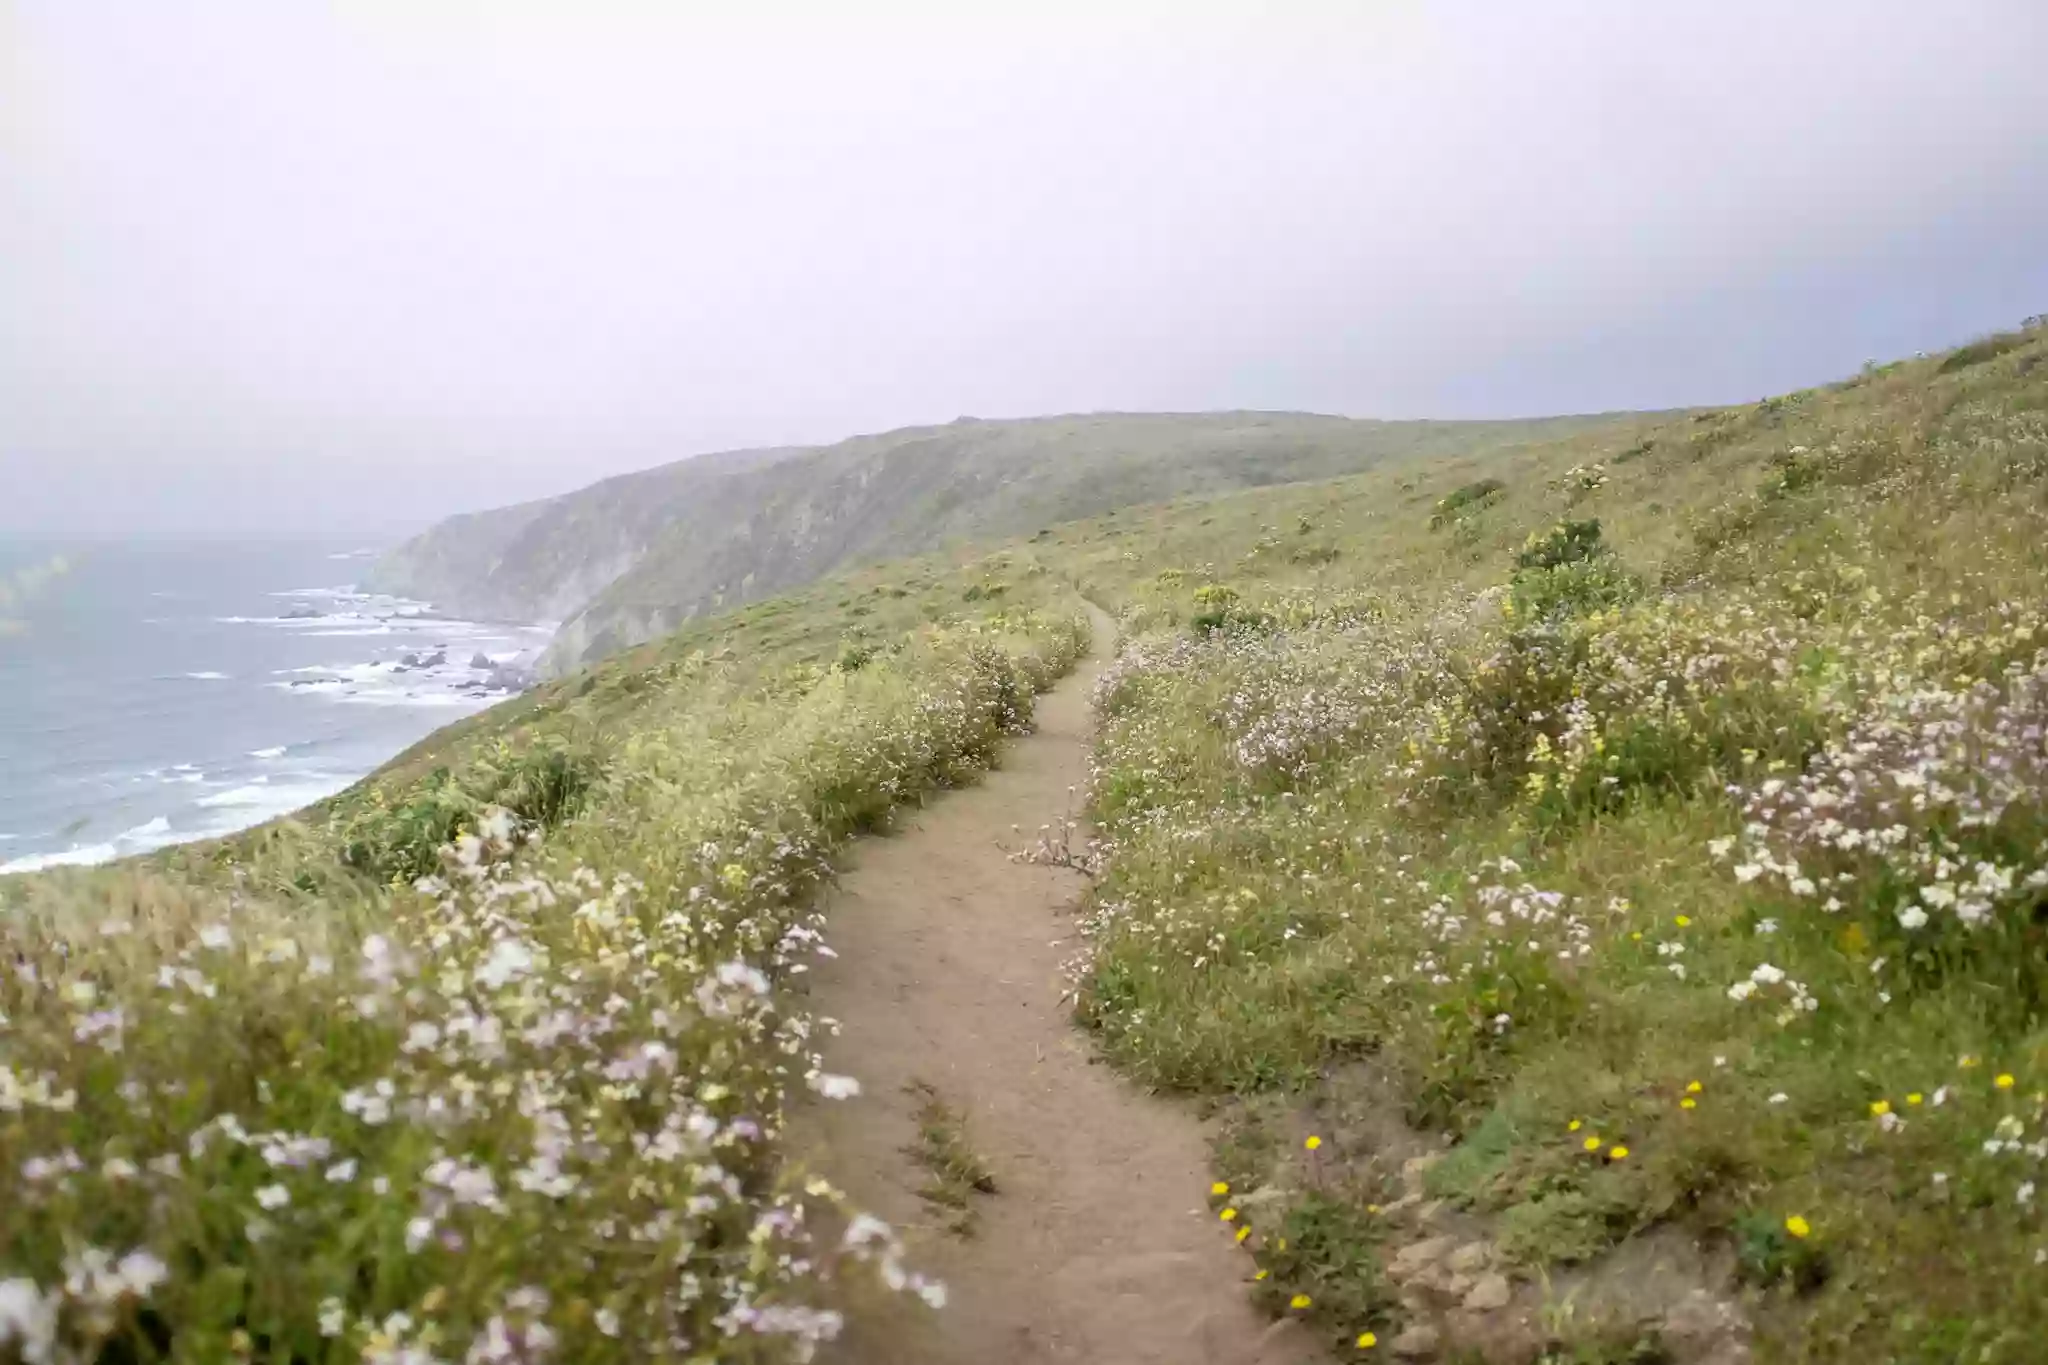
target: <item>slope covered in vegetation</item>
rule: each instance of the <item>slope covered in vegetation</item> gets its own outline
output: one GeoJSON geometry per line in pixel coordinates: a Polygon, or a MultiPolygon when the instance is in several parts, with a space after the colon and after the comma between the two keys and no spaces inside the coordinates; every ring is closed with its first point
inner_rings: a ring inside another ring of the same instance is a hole
{"type": "Polygon", "coordinates": [[[1126,643],[1103,685],[1091,808],[1095,881],[1075,970],[1079,1017],[1119,1069],[1223,1114],[1214,1209],[1260,1301],[1322,1330],[1339,1359],[1404,1355],[1568,1362],[1740,1359],[2032,1362],[2043,1334],[2048,1245],[2035,1188],[2048,1157],[2048,929],[2048,335],[2039,326],[1752,406],[1553,431],[1554,439],[1424,449],[1356,476],[1120,510],[978,553],[871,567],[686,627],[445,730],[358,788],[291,821],[126,867],[0,880],[0,1359],[576,1359],[787,1360],[830,1327],[850,1279],[926,1289],[888,1235],[789,1162],[781,1124],[791,1094],[849,1089],[819,1070],[802,1006],[781,990],[815,948],[814,893],[836,848],[901,803],[975,771],[1081,645],[1083,594],[1121,614],[1126,643]]]}
{"type": "Polygon", "coordinates": [[[1110,519],[1050,548],[1138,632],[1105,687],[1093,811],[1105,839],[1080,1011],[1114,1061],[1155,1086],[1228,1100],[1217,1206],[1242,1235],[1270,1302],[1315,1316],[1347,1355],[1390,1341],[1574,1360],[1685,1359],[1742,1327],[1707,1328],[1651,1295],[1638,1247],[1676,1248],[1695,1285],[1736,1285],[1762,1359],[2027,1362],[2048,1333],[2048,1239],[2036,1187],[2048,1165],[2048,928],[2048,336],[2037,326],[1930,359],[1872,369],[1841,385],[1677,420],[1609,449],[1565,448],[1110,519]]]}
{"type": "Polygon", "coordinates": [[[1374,422],[1306,414],[1241,412],[1213,414],[1107,414],[955,423],[857,437],[825,447],[714,454],[606,481],[544,502],[452,519],[393,552],[374,572],[377,587],[433,600],[446,611],[511,618],[564,620],[546,663],[556,673],[662,635],[689,621],[794,589],[848,567],[1018,534],[1123,506],[1356,472],[1384,462],[1494,449],[1635,423],[1630,415],[1507,422],[1374,422]]]}
{"type": "Polygon", "coordinates": [[[918,566],[767,606],[543,691],[443,734],[369,783],[296,820],[129,868],[0,880],[0,1360],[607,1360],[786,1361],[832,1330],[850,1278],[940,1296],[903,1263],[893,1235],[784,1162],[782,1116],[792,1093],[850,1094],[853,1082],[819,1072],[810,1017],[774,986],[803,969],[817,947],[814,895],[838,846],[907,800],[973,773],[1085,644],[1086,619],[1038,577],[1004,562],[918,566]]]}

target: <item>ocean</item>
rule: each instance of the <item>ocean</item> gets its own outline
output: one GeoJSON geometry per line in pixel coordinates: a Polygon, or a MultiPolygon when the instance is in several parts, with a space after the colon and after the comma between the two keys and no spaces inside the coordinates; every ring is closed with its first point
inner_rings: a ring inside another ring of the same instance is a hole
{"type": "Polygon", "coordinates": [[[0,540],[0,874],[100,862],[249,827],[339,791],[435,729],[502,699],[513,672],[533,662],[551,636],[551,626],[478,623],[436,616],[429,603],[361,592],[353,585],[377,551],[359,544],[182,542],[88,544],[0,540]]]}

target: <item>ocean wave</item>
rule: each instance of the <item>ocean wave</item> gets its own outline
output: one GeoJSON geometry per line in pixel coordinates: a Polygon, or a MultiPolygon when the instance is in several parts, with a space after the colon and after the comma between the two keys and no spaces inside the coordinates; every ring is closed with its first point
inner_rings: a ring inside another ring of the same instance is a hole
{"type": "Polygon", "coordinates": [[[210,681],[217,681],[230,680],[230,675],[224,672],[209,670],[187,672],[183,676],[191,680],[210,681]]]}
{"type": "Polygon", "coordinates": [[[281,758],[287,753],[287,746],[274,746],[257,750],[249,751],[248,756],[254,758],[264,760],[272,760],[281,758]]]}
{"type": "Polygon", "coordinates": [[[194,804],[203,808],[239,807],[261,805],[273,797],[267,786],[267,779],[258,779],[252,783],[198,798],[194,804]]]}
{"type": "Polygon", "coordinates": [[[69,866],[89,866],[110,861],[120,856],[120,851],[111,843],[72,847],[68,850],[25,856],[0,864],[0,876],[38,872],[53,868],[69,866]]]}
{"type": "Polygon", "coordinates": [[[132,828],[117,836],[117,842],[141,842],[171,833],[171,826],[167,817],[157,816],[143,824],[132,828]]]}

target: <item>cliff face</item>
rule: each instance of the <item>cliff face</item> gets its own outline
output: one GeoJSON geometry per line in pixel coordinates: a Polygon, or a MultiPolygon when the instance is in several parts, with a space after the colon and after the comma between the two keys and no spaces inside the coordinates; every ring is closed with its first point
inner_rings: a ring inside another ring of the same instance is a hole
{"type": "Polygon", "coordinates": [[[1458,455],[1557,437],[1630,417],[1562,418],[1500,423],[1376,422],[1300,414],[1228,413],[1195,415],[1097,415],[951,424],[858,437],[831,446],[713,454],[606,481],[556,499],[450,519],[393,552],[375,569],[374,586],[427,599],[458,614],[563,622],[544,666],[558,673],[671,630],[690,619],[783,591],[856,563],[923,552],[952,541],[1007,536],[1125,506],[1355,472],[1386,460],[1458,455]]]}

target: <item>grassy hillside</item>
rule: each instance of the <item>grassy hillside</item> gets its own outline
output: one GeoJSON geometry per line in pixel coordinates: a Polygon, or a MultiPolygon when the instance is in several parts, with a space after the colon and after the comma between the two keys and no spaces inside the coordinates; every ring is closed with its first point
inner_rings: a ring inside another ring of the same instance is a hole
{"type": "Polygon", "coordinates": [[[820,1072],[810,1017],[773,986],[802,970],[817,946],[814,896],[845,839],[884,823],[894,805],[973,774],[1085,642],[1075,602],[1019,562],[916,565],[761,607],[528,696],[439,736],[359,788],[290,822],[128,866],[0,881],[0,1361],[348,1361],[473,1359],[789,1361],[833,1327],[836,1302],[871,1281],[933,1296],[887,1229],[856,1221],[832,1187],[785,1163],[782,1116],[792,1094],[845,1095],[851,1083],[820,1072]]]}
{"type": "Polygon", "coordinates": [[[2031,1365],[2048,1330],[2048,1236],[2037,1196],[2048,1139],[2048,333],[2038,327],[1750,406],[1420,449],[1358,475],[1028,522],[1017,540],[848,571],[633,648],[448,729],[301,819],[123,867],[0,880],[0,1330],[0,1360],[60,1342],[79,1358],[332,1360],[548,1350],[558,1359],[792,1360],[868,1272],[916,1289],[889,1234],[843,1243],[844,1200],[791,1164],[779,1134],[790,1094],[845,1089],[819,1072],[800,998],[780,990],[812,950],[814,892],[842,841],[985,762],[1079,645],[1079,592],[1118,612],[1127,638],[1101,689],[1078,1015],[1115,1067],[1218,1113],[1216,1233],[1241,1245],[1252,1294],[1323,1331],[1337,1357],[1569,1363],[1883,1360],[2031,1365]]]}
{"type": "Polygon", "coordinates": [[[1116,507],[1351,472],[1385,461],[1484,451],[1635,419],[1567,418],[1511,423],[1383,423],[1294,414],[1228,413],[1209,415],[1096,415],[911,428],[813,449],[709,456],[602,483],[549,502],[453,520],[408,543],[376,568],[376,586],[428,598],[453,611],[525,618],[567,619],[547,664],[555,673],[666,633],[690,620],[787,591],[846,567],[1022,533],[1116,507]]]}
{"type": "Polygon", "coordinates": [[[1037,548],[1122,610],[1135,635],[1100,697],[1104,723],[1091,806],[1104,836],[1080,1012],[1112,1060],[1143,1081],[1224,1104],[1218,1196],[1279,1312],[1297,1295],[1347,1357],[1399,1339],[1503,1359],[1712,1360],[1751,1330],[1762,1360],[2033,1361],[2048,1331],[2038,1182],[2048,1164],[2048,929],[2048,335],[2038,328],[1757,405],[1674,420],[1622,443],[1572,445],[1108,518],[1060,532],[1037,548]]]}

